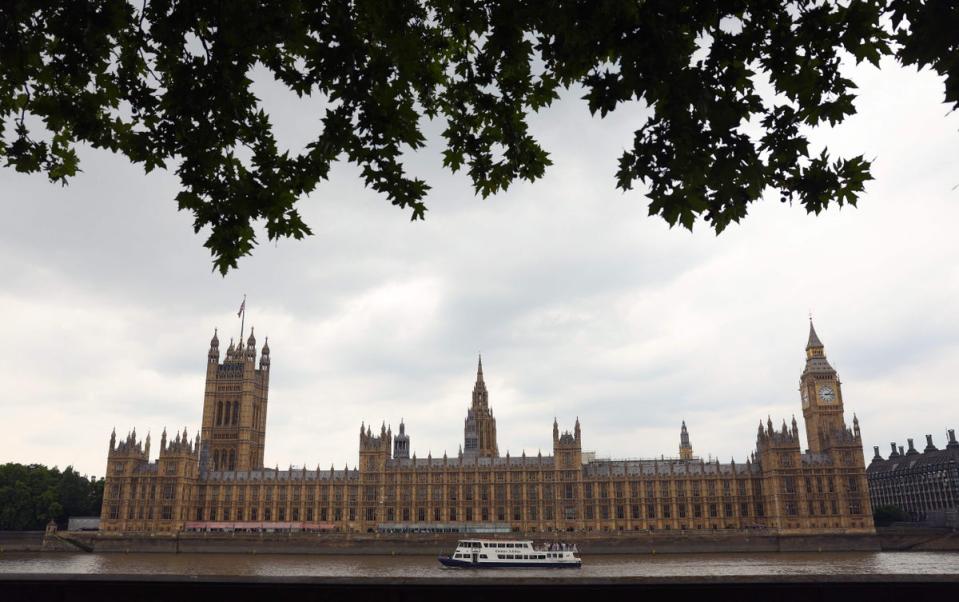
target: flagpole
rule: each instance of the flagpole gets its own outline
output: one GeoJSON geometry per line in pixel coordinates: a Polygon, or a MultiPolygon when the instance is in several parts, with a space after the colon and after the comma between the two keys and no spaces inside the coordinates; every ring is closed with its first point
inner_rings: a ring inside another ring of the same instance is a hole
{"type": "Polygon", "coordinates": [[[246,294],[244,294],[244,298],[241,307],[242,311],[241,312],[241,329],[239,345],[242,349],[243,343],[243,338],[245,322],[245,306],[246,294]]]}

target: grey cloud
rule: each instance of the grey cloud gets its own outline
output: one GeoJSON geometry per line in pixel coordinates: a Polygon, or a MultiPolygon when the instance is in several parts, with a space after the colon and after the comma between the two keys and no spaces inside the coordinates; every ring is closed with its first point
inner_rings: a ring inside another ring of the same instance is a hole
{"type": "MultiPolygon", "coordinates": [[[[88,473],[101,473],[109,429],[198,428],[206,350],[214,326],[224,340],[238,336],[237,306],[244,292],[260,343],[269,335],[273,355],[266,463],[355,464],[359,423],[406,420],[417,455],[455,453],[473,381],[477,351],[482,351],[502,450],[549,453],[553,415],[565,430],[580,416],[587,447],[607,457],[675,454],[680,420],[687,419],[696,453],[743,460],[754,445],[756,423],[770,414],[776,424],[801,412],[796,385],[802,367],[806,311],[813,310],[829,356],[843,376],[848,416],[857,411],[867,440],[876,444],[958,426],[950,385],[958,356],[954,312],[959,276],[955,236],[956,115],[938,118],[940,89],[925,78],[893,69],[881,78],[865,79],[858,118],[818,136],[839,151],[878,153],[877,174],[859,208],[812,217],[771,197],[720,237],[700,228],[692,234],[647,217],[641,191],[622,193],[613,188],[614,162],[644,114],[638,105],[604,120],[591,119],[574,89],[554,108],[531,120],[556,161],[542,181],[484,200],[475,197],[464,174],[442,173],[436,148],[411,156],[410,168],[435,184],[426,223],[414,223],[359,182],[355,168],[342,164],[301,206],[316,235],[305,241],[265,242],[226,279],[214,273],[189,216],[175,211],[176,178],[164,173],[148,175],[104,153],[83,151],[83,173],[62,190],[39,179],[0,169],[0,312],[9,319],[0,350],[0,377],[8,386],[0,404],[5,459],[75,465],[88,473]],[[890,83],[909,97],[887,95],[890,83]]],[[[281,134],[292,147],[302,144],[317,115],[317,103],[297,103],[278,92],[281,134]]],[[[434,141],[442,124],[429,124],[434,141]]]]}

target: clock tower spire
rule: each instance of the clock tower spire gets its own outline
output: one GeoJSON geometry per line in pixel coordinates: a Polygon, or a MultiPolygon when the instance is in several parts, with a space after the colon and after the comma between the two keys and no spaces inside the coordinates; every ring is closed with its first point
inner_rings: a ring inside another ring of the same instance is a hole
{"type": "Polygon", "coordinates": [[[824,350],[824,346],[819,337],[810,318],[808,342],[806,348],[806,364],[800,379],[800,390],[809,450],[813,452],[822,452],[832,447],[832,441],[843,436],[846,430],[843,413],[844,412],[841,385],[838,375],[827,359],[824,350]]]}

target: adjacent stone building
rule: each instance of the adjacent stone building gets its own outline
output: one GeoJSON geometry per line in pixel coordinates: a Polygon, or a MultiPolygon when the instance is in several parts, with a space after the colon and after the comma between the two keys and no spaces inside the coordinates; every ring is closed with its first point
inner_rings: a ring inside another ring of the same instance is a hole
{"type": "Polygon", "coordinates": [[[938,449],[934,444],[932,434],[926,434],[926,446],[921,453],[915,448],[913,439],[907,439],[908,450],[892,442],[890,456],[886,460],[880,455],[879,446],[874,446],[874,457],[866,470],[872,507],[895,506],[907,513],[913,521],[959,526],[959,447],[954,430],[950,428],[947,432],[947,443],[944,449],[938,449]]]}
{"type": "Polygon", "coordinates": [[[164,430],[157,459],[150,460],[150,436],[142,443],[133,432],[119,442],[111,435],[101,526],[102,531],[159,533],[185,530],[476,531],[493,532],[707,530],[761,529],[782,533],[871,533],[873,529],[858,420],[846,427],[841,382],[825,357],[824,348],[811,324],[806,363],[799,382],[809,449],[802,451],[796,419],[776,430],[771,419],[759,425],[755,451],[743,462],[722,463],[695,458],[686,425],[682,423],[678,457],[641,460],[599,460],[583,451],[584,436],[578,418],[571,431],[562,431],[554,419],[551,454],[500,456],[495,423],[480,361],[465,421],[463,447],[455,457],[416,457],[402,421],[396,436],[384,422],[377,432],[365,424],[360,426],[358,464],[353,468],[267,468],[263,465],[270,365],[268,344],[257,354],[255,337],[228,349],[221,363],[218,338],[214,336],[209,349],[201,431],[193,440],[185,429],[170,440],[164,430]]]}

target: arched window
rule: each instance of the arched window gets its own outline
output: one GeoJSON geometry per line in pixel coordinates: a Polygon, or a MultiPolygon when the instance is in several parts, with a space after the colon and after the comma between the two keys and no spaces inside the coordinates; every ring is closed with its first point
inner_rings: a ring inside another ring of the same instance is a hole
{"type": "Polygon", "coordinates": [[[215,450],[213,456],[214,470],[219,470],[220,458],[220,454],[219,450],[215,450]]]}
{"type": "Polygon", "coordinates": [[[218,426],[222,424],[223,410],[223,405],[222,401],[218,402],[217,406],[215,423],[218,426]]]}
{"type": "Polygon", "coordinates": [[[228,470],[232,471],[235,470],[235,450],[230,450],[229,455],[229,465],[228,470]]]}
{"type": "Polygon", "coordinates": [[[239,402],[235,401],[233,405],[233,413],[232,420],[234,425],[238,424],[239,418],[239,402]]]}

